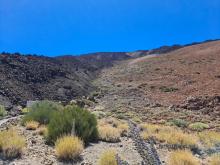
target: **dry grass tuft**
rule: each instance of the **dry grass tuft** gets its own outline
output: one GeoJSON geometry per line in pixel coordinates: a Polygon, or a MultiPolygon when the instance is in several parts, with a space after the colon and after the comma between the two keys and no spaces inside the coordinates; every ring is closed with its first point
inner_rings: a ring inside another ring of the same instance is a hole
{"type": "Polygon", "coordinates": [[[122,136],[127,136],[129,129],[129,127],[127,123],[120,123],[117,128],[118,128],[121,135],[122,136]]]}
{"type": "Polygon", "coordinates": [[[47,137],[48,133],[48,130],[46,126],[45,125],[41,125],[38,130],[38,134],[43,136],[46,137],[47,137]]]}
{"type": "Polygon", "coordinates": [[[173,151],[170,155],[168,162],[168,165],[199,165],[199,160],[198,162],[197,158],[194,157],[190,151],[182,150],[176,150],[178,151],[173,151]]]}
{"type": "Polygon", "coordinates": [[[119,142],[120,140],[120,130],[109,125],[102,125],[104,126],[99,126],[98,130],[99,132],[99,136],[100,140],[102,140],[108,142],[119,142]]]}
{"type": "Polygon", "coordinates": [[[64,160],[72,160],[78,157],[79,157],[82,152],[84,148],[83,146],[83,142],[77,137],[73,136],[64,136],[56,141],[55,146],[56,154],[59,159],[64,160]]]}
{"type": "Polygon", "coordinates": [[[39,122],[31,120],[32,121],[27,121],[25,124],[26,129],[29,130],[36,130],[39,126],[39,122]]]}
{"type": "Polygon", "coordinates": [[[209,161],[209,165],[220,165],[220,152],[219,154],[215,154],[210,157],[209,161]]]}
{"type": "Polygon", "coordinates": [[[17,134],[14,129],[8,129],[10,130],[0,132],[0,151],[2,151],[4,157],[9,159],[14,158],[15,158],[21,155],[25,146],[25,138],[17,134]]]}
{"type": "Polygon", "coordinates": [[[143,139],[148,140],[149,138],[153,138],[158,141],[168,143],[166,144],[178,145],[182,145],[190,147],[192,146],[196,146],[198,142],[198,137],[193,134],[191,134],[185,133],[178,128],[173,127],[169,126],[158,125],[150,124],[141,124],[140,127],[142,131],[141,135],[143,139]]]}
{"type": "Polygon", "coordinates": [[[107,151],[102,154],[98,164],[101,165],[117,165],[116,154],[117,153],[113,150],[109,150],[107,151]]]}
{"type": "Polygon", "coordinates": [[[212,147],[218,144],[220,144],[220,134],[219,132],[211,131],[202,131],[204,132],[199,132],[198,135],[199,138],[202,143],[205,147],[212,147]]]}

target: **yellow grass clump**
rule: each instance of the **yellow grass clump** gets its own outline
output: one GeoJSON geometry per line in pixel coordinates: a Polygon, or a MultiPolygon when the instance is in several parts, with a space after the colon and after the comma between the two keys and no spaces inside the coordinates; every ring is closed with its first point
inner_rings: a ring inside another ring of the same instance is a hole
{"type": "Polygon", "coordinates": [[[11,129],[8,130],[0,132],[0,150],[5,158],[12,159],[10,158],[15,158],[21,155],[25,146],[25,139],[24,137],[17,134],[15,130],[11,129]]]}
{"type": "Polygon", "coordinates": [[[205,147],[212,147],[218,144],[220,144],[220,134],[219,132],[211,131],[204,131],[199,133],[198,134],[199,138],[202,143],[205,147]]]}
{"type": "Polygon", "coordinates": [[[104,126],[99,126],[98,130],[99,132],[99,136],[100,140],[102,140],[108,142],[119,142],[120,140],[120,130],[109,125],[102,125],[104,126]]]}
{"type": "Polygon", "coordinates": [[[153,138],[158,141],[168,143],[166,144],[179,145],[192,146],[196,146],[198,142],[198,137],[193,134],[191,134],[185,133],[178,128],[173,127],[169,126],[158,125],[150,124],[142,124],[140,125],[141,131],[142,129],[141,135],[143,139],[148,140],[149,138],[153,138]]]}
{"type": "Polygon", "coordinates": [[[190,151],[184,150],[176,150],[178,151],[174,151],[170,154],[168,162],[168,165],[199,165],[199,163],[198,159],[194,157],[190,151]]]}
{"type": "Polygon", "coordinates": [[[118,128],[121,135],[122,136],[126,136],[128,134],[129,128],[128,124],[126,123],[120,123],[117,128],[118,128]]]}
{"type": "Polygon", "coordinates": [[[30,120],[32,121],[27,121],[25,124],[26,129],[29,130],[35,130],[39,127],[39,123],[40,122],[34,121],[30,120]]]}
{"type": "Polygon", "coordinates": [[[65,136],[60,138],[56,141],[55,146],[56,154],[59,159],[66,160],[71,160],[76,158],[79,157],[82,152],[84,148],[83,143],[78,137],[72,136],[65,136]]]}
{"type": "Polygon", "coordinates": [[[211,156],[209,160],[209,165],[220,165],[220,154],[215,154],[211,156]]]}
{"type": "Polygon", "coordinates": [[[101,165],[117,165],[116,154],[117,153],[113,150],[108,150],[106,151],[102,154],[98,164],[101,165]]]}
{"type": "Polygon", "coordinates": [[[38,134],[43,136],[46,137],[48,133],[48,130],[46,126],[45,125],[41,125],[38,130],[38,134]]]}

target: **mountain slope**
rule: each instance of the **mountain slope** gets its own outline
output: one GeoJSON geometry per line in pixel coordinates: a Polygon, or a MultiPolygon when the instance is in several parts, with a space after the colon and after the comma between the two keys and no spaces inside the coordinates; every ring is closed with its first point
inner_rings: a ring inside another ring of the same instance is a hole
{"type": "Polygon", "coordinates": [[[115,60],[120,60],[129,58],[125,53],[98,53],[85,56],[65,56],[53,58],[46,57],[40,56],[31,56],[33,55],[24,56],[17,54],[0,54],[0,104],[3,104],[10,108],[12,104],[15,105],[25,105],[27,100],[46,99],[60,101],[69,101],[74,98],[86,95],[92,91],[95,87],[91,84],[91,80],[95,78],[99,70],[104,67],[111,66],[115,60]]]}

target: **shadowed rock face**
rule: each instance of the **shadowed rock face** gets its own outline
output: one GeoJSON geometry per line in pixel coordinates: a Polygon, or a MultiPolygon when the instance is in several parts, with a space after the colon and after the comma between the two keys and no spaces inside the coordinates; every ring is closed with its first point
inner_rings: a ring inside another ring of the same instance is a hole
{"type": "Polygon", "coordinates": [[[46,57],[42,56],[37,56],[29,55],[25,56],[18,54],[5,54],[0,54],[0,104],[2,104],[9,108],[13,105],[25,105],[27,100],[45,99],[61,101],[69,101],[74,98],[80,96],[86,95],[96,88],[91,84],[91,80],[95,78],[99,70],[104,67],[111,66],[114,61],[129,58],[125,53],[98,53],[85,56],[64,56],[53,58],[46,57]]]}

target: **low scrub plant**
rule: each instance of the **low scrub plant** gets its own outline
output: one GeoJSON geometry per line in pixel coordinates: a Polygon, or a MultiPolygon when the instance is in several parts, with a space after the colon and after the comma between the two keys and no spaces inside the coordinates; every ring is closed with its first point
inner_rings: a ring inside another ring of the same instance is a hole
{"type": "Polygon", "coordinates": [[[191,152],[186,150],[176,150],[178,151],[173,151],[170,155],[168,162],[168,165],[198,165],[200,164],[197,158],[193,156],[191,152]]]}
{"type": "Polygon", "coordinates": [[[7,113],[4,107],[5,106],[0,105],[0,118],[5,116],[6,114],[7,116],[7,113]]]}
{"type": "Polygon", "coordinates": [[[89,142],[94,141],[98,138],[97,121],[95,115],[86,110],[79,107],[73,106],[66,106],[63,111],[58,111],[54,113],[53,113],[52,117],[48,125],[48,133],[47,140],[49,143],[53,143],[57,140],[56,139],[64,135],[69,134],[75,135],[81,138],[86,144],[89,142]]]}
{"type": "Polygon", "coordinates": [[[189,129],[193,130],[194,131],[203,131],[204,129],[208,129],[209,127],[209,125],[204,123],[198,122],[194,122],[196,123],[193,123],[189,125],[189,129]]]}
{"type": "Polygon", "coordinates": [[[79,157],[80,155],[83,151],[83,143],[78,137],[74,136],[63,136],[56,141],[55,146],[56,154],[59,159],[64,160],[72,160],[79,157]]]}
{"type": "Polygon", "coordinates": [[[178,127],[185,128],[186,128],[188,124],[185,120],[179,119],[175,119],[171,121],[170,120],[170,124],[178,127]]]}
{"type": "Polygon", "coordinates": [[[40,123],[41,124],[47,124],[49,123],[52,116],[53,112],[59,111],[63,109],[62,105],[59,104],[54,102],[45,100],[46,101],[41,101],[34,104],[29,108],[29,112],[25,115],[23,119],[22,124],[24,124],[28,121],[36,121],[40,123]]]}
{"type": "Polygon", "coordinates": [[[0,132],[0,150],[2,153],[3,157],[7,158],[8,159],[12,159],[17,157],[21,155],[25,146],[25,139],[24,137],[17,134],[14,129],[11,129],[7,130],[0,132]]]}
{"type": "Polygon", "coordinates": [[[39,122],[35,121],[27,121],[25,124],[26,129],[29,130],[36,130],[39,126],[39,122]]]}
{"type": "Polygon", "coordinates": [[[220,153],[216,154],[213,154],[209,159],[209,165],[220,165],[220,153]]]}
{"type": "Polygon", "coordinates": [[[99,134],[99,139],[107,142],[119,142],[120,140],[120,130],[109,125],[102,125],[104,126],[99,126],[98,130],[99,134]]]}
{"type": "Polygon", "coordinates": [[[206,131],[199,132],[198,135],[199,138],[201,142],[204,146],[208,148],[210,147],[214,147],[216,145],[220,144],[220,134],[219,132],[211,131],[206,130],[206,131]]]}
{"type": "Polygon", "coordinates": [[[113,150],[108,150],[106,151],[102,154],[98,164],[101,165],[117,165],[116,154],[117,153],[113,150]]]}

